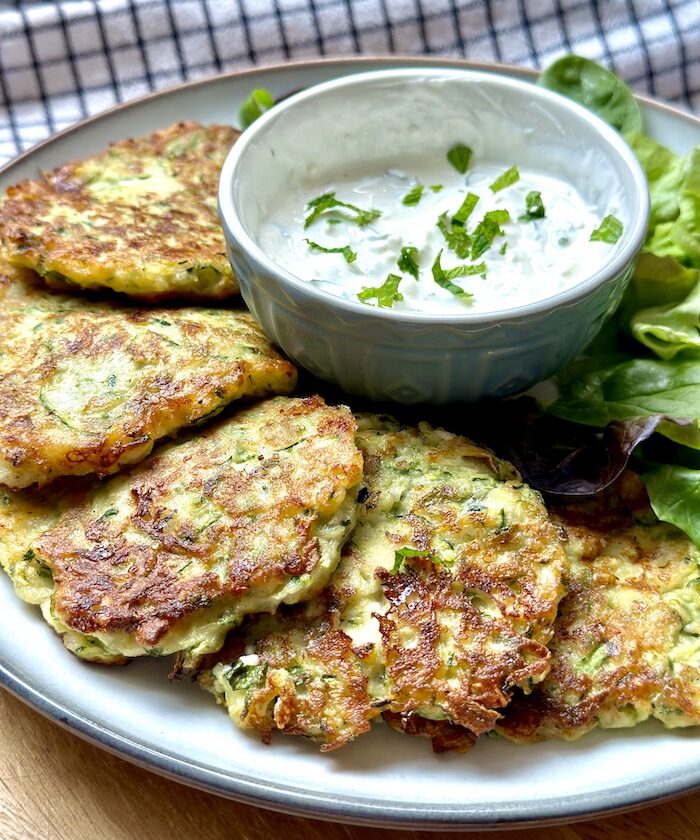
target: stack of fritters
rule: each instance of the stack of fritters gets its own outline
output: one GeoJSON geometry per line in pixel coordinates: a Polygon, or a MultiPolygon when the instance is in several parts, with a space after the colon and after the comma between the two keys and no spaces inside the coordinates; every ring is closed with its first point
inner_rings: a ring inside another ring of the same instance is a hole
{"type": "Polygon", "coordinates": [[[269,610],[318,592],[325,585],[353,524],[362,465],[349,409],[326,406],[322,400],[275,397],[210,422],[233,401],[292,392],[297,370],[274,350],[248,312],[241,308],[136,308],[128,297],[96,299],[49,290],[44,281],[117,289],[145,297],[219,297],[235,290],[215,212],[218,169],[237,133],[234,129],[182,124],[142,140],[117,143],[105,153],[14,187],[0,210],[0,235],[4,261],[0,267],[0,476],[2,485],[1,560],[20,596],[37,605],[71,650],[85,659],[113,662],[136,656],[178,653],[184,663],[221,646],[227,631],[249,613],[269,610]],[[159,441],[182,430],[181,437],[145,459],[159,441]],[[107,481],[98,480],[127,466],[133,467],[107,481]]]}
{"type": "Polygon", "coordinates": [[[652,715],[668,726],[700,724],[700,662],[699,553],[679,531],[657,522],[633,476],[599,500],[547,509],[510,464],[462,437],[421,423],[417,428],[309,398],[287,397],[296,387],[296,368],[278,354],[240,303],[211,302],[237,292],[215,212],[218,169],[238,132],[228,127],[181,124],[140,140],[119,142],[102,154],[12,187],[0,210],[0,561],[20,597],[37,606],[71,651],[85,660],[116,664],[141,655],[177,657],[175,671],[192,671],[242,729],[305,735],[331,750],[367,731],[378,716],[400,732],[430,737],[436,751],[467,750],[480,734],[494,730],[516,740],[577,736],[593,727],[631,725],[652,715]],[[168,309],[152,305],[163,297],[173,299],[168,309]]]}
{"type": "Polygon", "coordinates": [[[478,734],[492,729],[514,686],[528,690],[548,672],[547,644],[563,587],[564,553],[539,496],[522,482],[514,468],[463,438],[426,426],[406,429],[390,419],[362,415],[357,439],[366,465],[357,527],[343,549],[342,559],[329,587],[316,599],[295,609],[250,622],[232,642],[233,652],[244,655],[218,663],[200,679],[225,703],[237,724],[259,730],[267,737],[273,729],[308,735],[330,750],[368,729],[370,719],[382,713],[391,724],[407,732],[432,736],[435,749],[466,748],[478,734]]]}

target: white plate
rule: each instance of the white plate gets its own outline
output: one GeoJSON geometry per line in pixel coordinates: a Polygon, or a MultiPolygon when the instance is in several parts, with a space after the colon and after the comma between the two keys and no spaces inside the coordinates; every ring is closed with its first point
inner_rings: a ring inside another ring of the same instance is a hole
{"type": "MultiPolygon", "coordinates": [[[[37,612],[14,597],[8,578],[0,578],[0,682],[17,696],[71,730],[135,762],[175,779],[245,802],[297,814],[357,823],[428,828],[470,828],[563,821],[623,809],[700,788],[700,736],[693,730],[668,732],[652,722],[635,729],[594,733],[575,743],[552,742],[526,747],[484,737],[466,756],[433,756],[427,741],[397,734],[382,726],[340,751],[322,756],[315,745],[299,738],[277,736],[270,747],[238,731],[210,696],[187,681],[167,684],[168,663],[147,659],[123,668],[89,666],[70,656],[37,612]]],[[[277,95],[348,73],[393,66],[426,64],[475,67],[464,62],[416,59],[317,61],[242,72],[179,87],[117,108],[54,137],[0,170],[0,188],[67,160],[99,151],[107,142],[151,131],[182,119],[236,123],[240,103],[253,87],[266,87],[277,95]]],[[[648,132],[681,153],[700,142],[700,121],[644,99],[648,132]]],[[[528,72],[490,65],[480,69],[526,77],[528,72]]]]}

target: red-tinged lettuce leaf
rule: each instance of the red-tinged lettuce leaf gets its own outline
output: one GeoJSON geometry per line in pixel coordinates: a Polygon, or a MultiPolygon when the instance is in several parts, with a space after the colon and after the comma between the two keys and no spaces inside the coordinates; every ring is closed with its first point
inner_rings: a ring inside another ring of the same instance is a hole
{"type": "Polygon", "coordinates": [[[700,449],[700,365],[697,360],[667,361],[645,358],[637,358],[606,366],[596,371],[591,359],[590,367],[582,370],[576,378],[569,376],[566,381],[560,381],[561,396],[549,409],[551,413],[569,421],[602,428],[611,422],[660,415],[674,421],[660,420],[658,431],[677,443],[700,449]],[[688,422],[678,422],[679,417],[688,422]]]}
{"type": "Polygon", "coordinates": [[[664,416],[657,415],[611,422],[603,431],[572,424],[563,429],[554,418],[548,417],[533,425],[518,444],[512,443],[508,446],[511,459],[529,484],[544,493],[552,495],[579,496],[590,496],[602,491],[616,480],[626,467],[635,448],[654,433],[664,416]]]}
{"type": "Polygon", "coordinates": [[[590,496],[604,490],[624,471],[635,448],[654,434],[660,423],[666,422],[683,424],[687,421],[676,421],[661,414],[615,420],[602,429],[566,421],[541,411],[534,399],[524,397],[490,406],[481,422],[471,430],[476,440],[485,440],[499,454],[511,460],[531,486],[548,495],[567,496],[590,496]]]}
{"type": "MultiPolygon", "coordinates": [[[[614,420],[603,428],[571,422],[544,412],[533,397],[522,396],[514,399],[485,401],[476,404],[441,407],[427,405],[403,406],[392,404],[378,404],[362,399],[353,400],[353,410],[389,414],[410,426],[425,421],[454,433],[465,435],[477,443],[487,445],[498,455],[513,462],[526,482],[542,493],[554,496],[591,496],[605,489],[624,471],[635,448],[654,434],[660,424],[680,427],[690,421],[676,420],[660,414],[614,420]]],[[[334,386],[323,383],[302,372],[300,379],[300,392],[312,394],[320,392],[329,403],[344,402],[348,397],[334,386]]],[[[654,460],[665,459],[671,456],[663,448],[653,453],[654,460]]],[[[677,450],[683,449],[656,435],[656,439],[677,450]]],[[[700,465],[700,450],[687,450],[697,457],[700,465]]]]}

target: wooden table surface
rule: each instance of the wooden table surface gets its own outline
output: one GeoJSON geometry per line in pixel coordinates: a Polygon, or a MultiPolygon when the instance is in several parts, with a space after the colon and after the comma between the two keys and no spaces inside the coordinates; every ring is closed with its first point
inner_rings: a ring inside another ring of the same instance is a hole
{"type": "MultiPolygon", "coordinates": [[[[445,832],[411,832],[346,826],[285,816],[235,803],[182,786],[134,766],[99,749],[60,728],[0,689],[0,840],[191,840],[342,840],[359,840],[377,836],[384,840],[434,840],[456,836],[445,832]]],[[[467,836],[487,840],[658,840],[697,840],[700,836],[700,793],[662,805],[619,816],[546,829],[472,833],[467,836]]]]}

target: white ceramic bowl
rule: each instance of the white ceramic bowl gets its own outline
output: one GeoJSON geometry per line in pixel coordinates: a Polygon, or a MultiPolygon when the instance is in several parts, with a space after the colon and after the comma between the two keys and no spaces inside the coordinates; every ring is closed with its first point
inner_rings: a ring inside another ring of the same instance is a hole
{"type": "Polygon", "coordinates": [[[220,182],[219,207],[230,259],[245,301],[272,340],[300,365],[351,393],[405,403],[465,401],[512,394],[550,376],[583,349],[618,304],[646,235],[649,207],[646,179],[632,151],[614,129],[574,102],[532,84],[476,71],[422,68],[364,73],[319,85],[284,100],[246,130],[225,161],[220,182]],[[618,193],[624,230],[605,263],[574,287],[537,302],[495,312],[430,314],[382,309],[331,295],[277,264],[259,245],[260,226],[283,193],[306,179],[311,168],[319,180],[343,166],[387,161],[387,153],[424,155],[429,143],[440,156],[457,141],[471,145],[475,154],[507,167],[514,163],[566,179],[604,216],[609,196],[618,193]]]}

